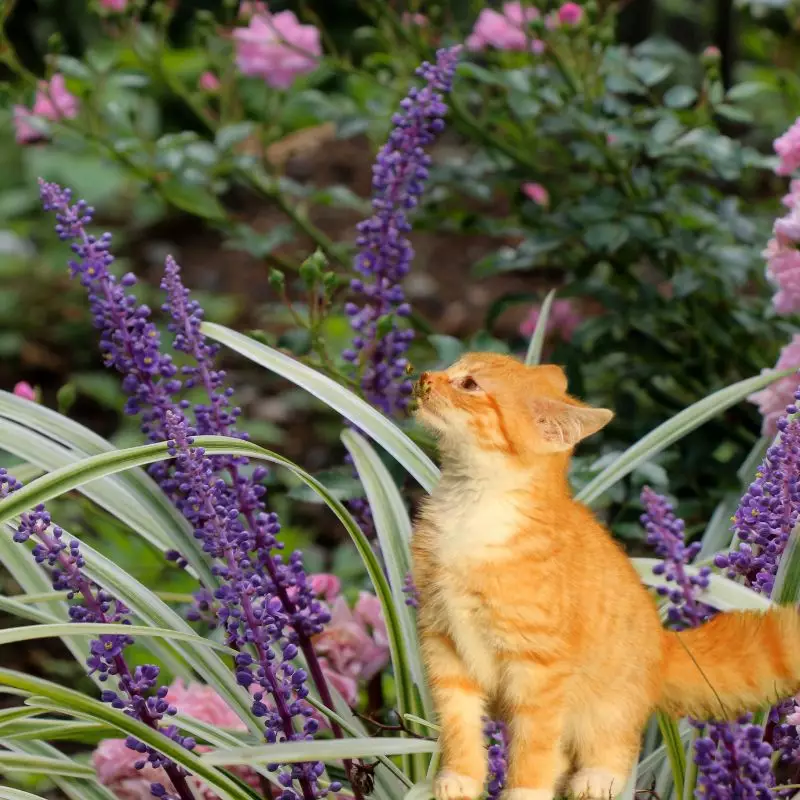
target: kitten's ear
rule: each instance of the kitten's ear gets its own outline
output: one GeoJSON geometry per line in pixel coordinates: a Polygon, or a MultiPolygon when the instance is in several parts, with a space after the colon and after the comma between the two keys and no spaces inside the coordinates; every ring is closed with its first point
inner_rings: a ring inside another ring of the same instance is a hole
{"type": "Polygon", "coordinates": [[[561,366],[554,364],[546,364],[544,365],[538,365],[532,368],[536,379],[544,379],[559,392],[566,393],[568,383],[565,371],[561,366]]]}
{"type": "Polygon", "coordinates": [[[529,406],[536,426],[545,449],[550,452],[563,452],[571,449],[580,441],[595,433],[609,423],[614,413],[606,409],[575,405],[551,398],[537,397],[530,400],[529,406]]]}

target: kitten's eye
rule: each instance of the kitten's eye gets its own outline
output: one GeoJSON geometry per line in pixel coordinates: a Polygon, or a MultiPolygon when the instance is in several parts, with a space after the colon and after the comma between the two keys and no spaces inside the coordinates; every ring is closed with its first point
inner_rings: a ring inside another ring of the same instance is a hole
{"type": "Polygon", "coordinates": [[[470,376],[465,376],[460,382],[460,388],[466,391],[475,391],[479,389],[477,382],[470,376]]]}

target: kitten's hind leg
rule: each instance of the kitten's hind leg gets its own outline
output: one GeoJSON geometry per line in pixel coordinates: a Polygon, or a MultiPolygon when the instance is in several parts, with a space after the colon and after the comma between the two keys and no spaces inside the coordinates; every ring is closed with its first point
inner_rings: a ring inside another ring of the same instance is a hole
{"type": "Polygon", "coordinates": [[[484,747],[483,718],[486,708],[486,698],[481,688],[469,674],[449,637],[442,634],[422,631],[422,647],[430,680],[434,702],[441,727],[440,744],[442,752],[442,766],[434,782],[435,800],[474,800],[483,792],[487,771],[487,755],[484,747]]]}

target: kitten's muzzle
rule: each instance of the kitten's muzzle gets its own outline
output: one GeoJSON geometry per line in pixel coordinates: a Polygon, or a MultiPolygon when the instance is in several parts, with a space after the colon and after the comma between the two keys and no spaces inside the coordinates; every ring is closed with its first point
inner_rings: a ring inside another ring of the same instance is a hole
{"type": "Polygon", "coordinates": [[[431,390],[431,385],[430,374],[427,372],[423,372],[414,386],[413,395],[417,400],[423,400],[427,398],[431,390]]]}

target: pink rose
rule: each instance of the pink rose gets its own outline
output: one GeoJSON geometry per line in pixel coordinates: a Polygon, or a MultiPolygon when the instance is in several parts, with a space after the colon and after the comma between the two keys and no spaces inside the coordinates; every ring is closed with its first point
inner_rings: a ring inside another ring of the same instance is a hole
{"type": "MultiPolygon", "coordinates": [[[[174,790],[163,771],[147,765],[141,770],[135,769],[135,763],[143,757],[127,747],[124,739],[106,739],[99,743],[92,756],[92,763],[100,783],[110,789],[118,800],[152,800],[150,789],[152,782],[163,783],[169,792],[174,790]]],[[[170,687],[165,699],[181,713],[212,725],[246,732],[246,726],[215,691],[208,686],[194,683],[186,685],[179,678],[170,687]]],[[[231,771],[254,788],[259,788],[260,782],[256,772],[246,767],[232,767],[231,771]]],[[[218,800],[218,796],[192,776],[189,783],[202,800],[218,800]]],[[[210,748],[198,745],[196,752],[207,752],[210,748]]]]}
{"type": "Polygon", "coordinates": [[[388,634],[380,601],[374,594],[361,591],[353,610],[354,616],[363,625],[371,630],[371,634],[375,642],[381,647],[385,648],[388,654],[389,645],[388,634]]]}
{"type": "Polygon", "coordinates": [[[423,13],[416,13],[404,12],[401,16],[401,21],[403,25],[410,26],[426,27],[428,24],[428,19],[423,13]]]}
{"type": "Polygon", "coordinates": [[[539,183],[530,182],[522,184],[522,191],[527,197],[539,206],[547,207],[549,204],[549,192],[539,183]]]}
{"type": "MultiPolygon", "coordinates": [[[[795,402],[794,394],[798,385],[798,374],[791,374],[779,379],[760,391],[755,393],[748,397],[749,401],[757,405],[762,416],[762,434],[766,436],[775,436],[777,432],[777,421],[785,412],[786,407],[795,402]]],[[[800,369],[800,334],[795,334],[790,342],[782,348],[779,358],[774,369],[779,370],[793,368],[800,369]]],[[[773,370],[762,370],[762,374],[770,372],[773,370]]]]}
{"type": "Polygon", "coordinates": [[[309,582],[311,590],[314,595],[323,597],[326,602],[330,604],[334,602],[341,590],[341,583],[338,577],[332,574],[324,573],[317,573],[309,576],[309,582]]]}
{"type": "Polygon", "coordinates": [[[781,199],[782,204],[791,209],[795,208],[798,204],[798,200],[800,200],[800,180],[796,179],[790,180],[790,189],[788,194],[781,199]]]}
{"type": "Polygon", "coordinates": [[[775,140],[773,144],[775,151],[780,158],[780,162],[775,171],[779,175],[789,175],[795,171],[800,165],[800,118],[798,118],[788,130],[780,137],[775,140]]]}
{"type": "Polygon", "coordinates": [[[204,71],[201,75],[198,81],[198,87],[203,91],[210,92],[214,92],[218,91],[221,85],[218,77],[212,71],[204,71]]]}
{"type": "Polygon", "coordinates": [[[77,116],[79,108],[78,99],[67,90],[63,75],[55,73],[49,82],[41,81],[31,110],[19,105],[14,106],[13,113],[16,132],[16,139],[18,143],[28,143],[36,141],[42,138],[42,134],[30,123],[30,118],[35,117],[55,121],[65,118],[69,119],[77,116]]]}
{"type": "Polygon", "coordinates": [[[311,25],[302,25],[292,11],[284,11],[277,14],[257,13],[251,18],[247,27],[236,29],[233,34],[236,47],[236,64],[243,75],[260,77],[273,88],[288,89],[298,76],[312,71],[316,68],[321,53],[320,34],[318,29],[311,25]]]}
{"type": "Polygon", "coordinates": [[[387,665],[389,657],[388,642],[384,642],[385,636],[385,628],[374,627],[375,638],[368,633],[366,618],[375,619],[371,611],[364,612],[363,597],[358,601],[362,603],[362,609],[357,614],[349,608],[344,598],[340,596],[333,603],[331,611],[331,620],[322,632],[313,638],[316,652],[325,659],[331,670],[346,678],[365,681],[370,679],[387,665]]]}
{"type": "Polygon", "coordinates": [[[100,6],[107,10],[117,12],[124,12],[126,9],[128,4],[128,0],[100,0],[100,6]]]}
{"type": "Polygon", "coordinates": [[[578,25],[582,21],[583,15],[583,9],[576,2],[566,2],[558,9],[558,18],[561,23],[565,25],[572,26],[578,25]]]}
{"type": "Polygon", "coordinates": [[[523,9],[520,2],[505,2],[502,13],[489,9],[484,9],[480,12],[472,32],[465,42],[470,50],[480,50],[490,47],[502,50],[523,50],[530,49],[537,54],[544,49],[543,43],[527,35],[526,27],[529,22],[539,17],[539,11],[531,6],[523,9]]]}
{"type": "Polygon", "coordinates": [[[248,19],[255,14],[264,14],[269,13],[265,3],[260,0],[243,0],[240,5],[238,14],[240,18],[248,19]]]}
{"type": "Polygon", "coordinates": [[[36,392],[30,384],[22,380],[15,385],[12,391],[13,394],[23,399],[35,402],[37,399],[36,392]]]}
{"type": "MultiPolygon", "coordinates": [[[[582,316],[574,309],[572,301],[568,299],[554,301],[551,307],[546,326],[546,336],[555,334],[564,341],[570,341],[575,331],[583,320],[582,316]]],[[[540,306],[532,309],[524,322],[520,325],[520,332],[523,336],[531,337],[535,329],[540,315],[540,306]]]]}

